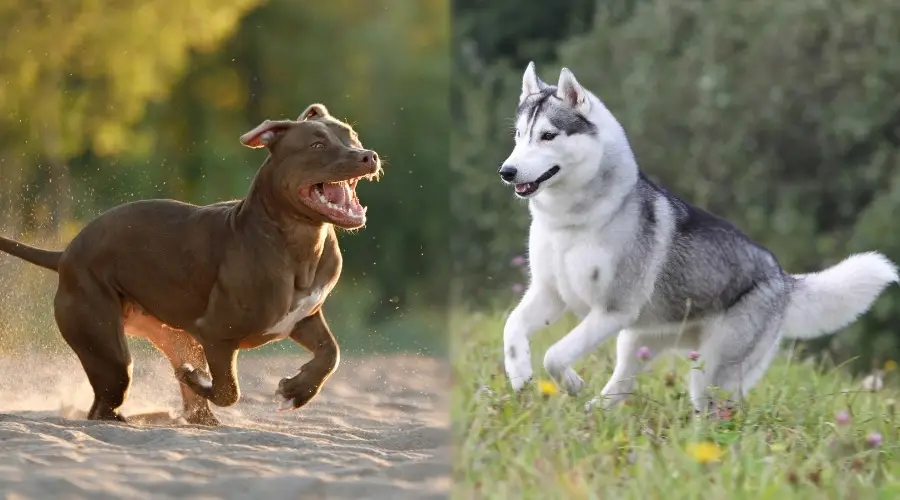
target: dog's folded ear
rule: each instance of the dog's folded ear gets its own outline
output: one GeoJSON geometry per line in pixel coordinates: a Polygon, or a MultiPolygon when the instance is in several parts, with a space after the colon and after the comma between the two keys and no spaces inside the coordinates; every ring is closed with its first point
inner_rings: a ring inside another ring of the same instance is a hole
{"type": "Polygon", "coordinates": [[[538,93],[547,87],[546,83],[540,80],[536,73],[535,63],[532,60],[527,66],[523,75],[522,90],[519,101],[521,103],[527,96],[538,93]]]}
{"type": "Polygon", "coordinates": [[[574,74],[567,68],[562,68],[557,89],[557,95],[563,102],[583,115],[586,115],[590,110],[591,104],[586,91],[575,78],[574,74]]]}
{"type": "Polygon", "coordinates": [[[305,111],[298,117],[298,121],[303,121],[316,118],[320,118],[329,116],[329,112],[325,106],[319,103],[314,103],[307,107],[305,111]]]}
{"type": "Polygon", "coordinates": [[[252,148],[271,147],[283,133],[295,122],[289,121],[277,121],[265,120],[261,124],[247,132],[240,137],[240,142],[245,146],[252,148]]]}

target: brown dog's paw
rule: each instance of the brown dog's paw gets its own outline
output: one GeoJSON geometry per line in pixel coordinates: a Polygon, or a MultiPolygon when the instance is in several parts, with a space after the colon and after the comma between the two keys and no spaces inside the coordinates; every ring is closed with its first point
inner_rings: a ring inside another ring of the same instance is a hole
{"type": "Polygon", "coordinates": [[[185,363],[180,366],[176,371],[176,378],[182,383],[186,385],[195,393],[207,399],[211,398],[213,394],[213,386],[211,378],[209,374],[203,370],[195,369],[192,365],[185,363]]]}
{"type": "Polygon", "coordinates": [[[87,420],[111,421],[115,421],[123,423],[128,423],[128,420],[117,410],[115,410],[108,406],[101,404],[95,403],[87,415],[87,420]]]}
{"type": "Polygon", "coordinates": [[[276,393],[276,398],[280,397],[281,403],[279,411],[295,410],[307,404],[321,389],[321,377],[316,377],[312,376],[307,372],[302,371],[293,378],[285,378],[280,381],[276,393]]]}

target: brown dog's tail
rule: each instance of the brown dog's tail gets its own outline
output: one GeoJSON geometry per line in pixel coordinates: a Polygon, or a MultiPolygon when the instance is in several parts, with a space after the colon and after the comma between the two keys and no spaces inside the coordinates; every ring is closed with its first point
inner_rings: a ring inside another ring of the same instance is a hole
{"type": "Polygon", "coordinates": [[[59,262],[62,252],[45,250],[33,247],[2,237],[0,237],[0,252],[4,252],[22,259],[33,264],[53,271],[57,271],[59,262]]]}

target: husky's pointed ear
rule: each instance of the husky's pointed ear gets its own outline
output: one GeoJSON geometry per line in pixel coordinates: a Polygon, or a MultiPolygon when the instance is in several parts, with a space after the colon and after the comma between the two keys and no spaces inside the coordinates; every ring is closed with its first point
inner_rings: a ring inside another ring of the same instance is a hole
{"type": "Polygon", "coordinates": [[[586,91],[578,82],[572,72],[567,68],[562,68],[557,89],[557,96],[565,103],[583,115],[590,111],[591,104],[586,91]]]}
{"type": "Polygon", "coordinates": [[[537,75],[534,62],[532,60],[527,66],[523,75],[522,90],[519,100],[520,103],[529,95],[535,94],[546,88],[546,84],[540,80],[537,75]]]}

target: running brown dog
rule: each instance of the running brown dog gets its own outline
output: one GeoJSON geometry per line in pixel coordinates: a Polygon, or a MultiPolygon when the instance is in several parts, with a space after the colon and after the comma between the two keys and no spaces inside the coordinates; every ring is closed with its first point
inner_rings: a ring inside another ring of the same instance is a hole
{"type": "Polygon", "coordinates": [[[364,226],[367,213],[354,192],[359,180],[376,178],[382,171],[377,153],[364,149],[352,127],[332,117],[322,104],[313,104],[295,121],[265,121],[239,138],[247,148],[268,147],[269,155],[256,174],[246,198],[202,207],[171,200],[144,200],[117,206],[91,221],[62,252],[42,250],[0,237],[0,250],[60,274],[54,303],[55,319],[63,337],[79,358],[95,394],[87,419],[126,421],[119,411],[131,386],[132,362],[124,333],[147,338],[169,359],[181,384],[185,420],[192,424],[218,425],[208,403],[223,407],[235,404],[241,395],[235,373],[238,349],[250,349],[288,336],[315,355],[294,377],[281,379],[276,394],[282,397],[284,408],[296,409],[310,402],[339,364],[339,348],[320,308],[337,281],[343,264],[334,228],[355,229],[364,226]]]}

